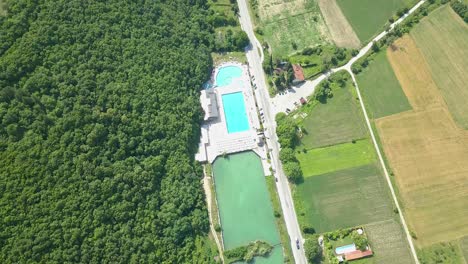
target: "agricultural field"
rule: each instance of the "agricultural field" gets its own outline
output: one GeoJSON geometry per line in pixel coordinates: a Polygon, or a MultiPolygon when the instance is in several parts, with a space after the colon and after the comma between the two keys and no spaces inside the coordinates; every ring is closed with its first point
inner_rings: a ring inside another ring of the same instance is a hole
{"type": "Polygon", "coordinates": [[[468,66],[468,52],[467,48],[468,38],[468,25],[447,5],[433,12],[429,16],[420,22],[411,33],[411,35],[427,61],[432,77],[439,88],[447,104],[448,108],[458,125],[466,129],[468,129],[468,92],[468,76],[467,72],[468,66]]]}
{"type": "Polygon", "coordinates": [[[331,37],[334,42],[338,47],[355,48],[359,48],[361,44],[359,39],[338,5],[336,0],[318,0],[318,4],[330,33],[331,37]]]}
{"type": "MultiPolygon", "coordinates": [[[[364,259],[352,262],[359,264],[384,263],[389,260],[399,259],[401,263],[412,263],[412,258],[402,229],[399,224],[389,190],[376,156],[374,147],[371,141],[367,136],[367,131],[361,110],[357,105],[356,96],[350,85],[337,85],[341,81],[333,74],[329,79],[333,97],[327,99],[323,104],[318,101],[320,93],[315,95],[308,105],[300,109],[301,113],[291,113],[292,117],[303,131],[300,145],[296,149],[296,157],[300,164],[304,177],[303,181],[294,185],[293,194],[298,219],[302,228],[309,227],[314,228],[316,232],[321,233],[345,228],[361,226],[370,231],[369,242],[375,253],[374,257],[364,259]]],[[[318,91],[326,86],[320,86],[318,91]]]]}
{"type": "Polygon", "coordinates": [[[354,31],[362,43],[366,43],[376,34],[384,30],[384,26],[388,21],[388,19],[394,15],[397,11],[405,7],[410,7],[415,4],[418,0],[337,0],[337,2],[345,16],[351,25],[354,31]]]}
{"type": "Polygon", "coordinates": [[[340,144],[322,148],[317,148],[299,152],[296,156],[300,163],[303,174],[305,177],[309,177],[343,169],[364,165],[369,163],[375,160],[375,155],[374,148],[371,141],[368,139],[358,140],[358,141],[340,144]]]}
{"type": "Polygon", "coordinates": [[[299,221],[303,224],[314,227],[317,232],[325,232],[348,227],[368,224],[389,219],[393,216],[392,208],[392,204],[387,191],[385,183],[377,163],[368,164],[368,165],[342,170],[338,170],[333,172],[311,177],[305,179],[304,183],[297,185],[295,192],[295,199],[298,204],[298,213],[299,221]]]}
{"type": "Polygon", "coordinates": [[[373,59],[365,69],[360,73],[356,77],[358,83],[365,103],[368,108],[368,113],[371,118],[378,118],[406,111],[411,110],[411,106],[401,87],[399,82],[394,73],[391,66],[388,61],[387,56],[385,52],[379,52],[373,59]]]}
{"type": "Polygon", "coordinates": [[[406,237],[400,224],[395,219],[389,219],[387,220],[373,223],[363,226],[369,239],[372,249],[376,252],[375,256],[371,259],[375,260],[375,263],[382,264],[394,264],[397,259],[399,264],[406,264],[415,263],[411,255],[408,244],[406,242],[406,237]]]}
{"type": "Polygon", "coordinates": [[[308,116],[300,122],[306,134],[301,140],[301,147],[308,149],[334,145],[364,138],[367,134],[364,118],[353,93],[353,88],[349,82],[345,88],[337,87],[333,89],[333,98],[329,99],[326,103],[317,102],[311,106],[312,109],[306,111],[308,116]]]}
{"type": "MultiPolygon", "coordinates": [[[[444,101],[440,92],[435,92],[442,90],[432,79],[432,73],[425,57],[419,50],[416,42],[411,38],[407,36],[395,42],[396,49],[388,49],[388,55],[397,76],[414,110],[382,118],[376,120],[376,126],[380,136],[384,151],[394,173],[396,181],[405,210],[409,226],[417,238],[416,242],[419,247],[426,247],[437,243],[456,240],[468,234],[468,190],[466,186],[468,179],[468,132],[457,126],[444,101]]],[[[439,16],[439,11],[433,14],[439,16]]]]}
{"type": "Polygon", "coordinates": [[[257,0],[251,2],[257,28],[257,33],[261,32],[261,39],[269,44],[274,57],[286,57],[307,47],[315,46],[329,42],[329,33],[316,2],[307,0],[257,0]]]}
{"type": "Polygon", "coordinates": [[[418,251],[418,257],[420,260],[421,264],[443,263],[448,264],[461,264],[466,263],[464,259],[463,254],[460,247],[459,247],[458,243],[453,243],[449,242],[447,243],[441,243],[433,245],[418,251]]]}

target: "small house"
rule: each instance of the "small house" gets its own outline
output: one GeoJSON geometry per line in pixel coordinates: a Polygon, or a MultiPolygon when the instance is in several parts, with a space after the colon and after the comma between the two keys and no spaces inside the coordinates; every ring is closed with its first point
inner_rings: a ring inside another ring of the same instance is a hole
{"type": "Polygon", "coordinates": [[[305,81],[305,77],[304,75],[303,68],[298,64],[294,64],[292,65],[294,76],[294,81],[293,79],[292,83],[295,84],[301,83],[305,81]]]}

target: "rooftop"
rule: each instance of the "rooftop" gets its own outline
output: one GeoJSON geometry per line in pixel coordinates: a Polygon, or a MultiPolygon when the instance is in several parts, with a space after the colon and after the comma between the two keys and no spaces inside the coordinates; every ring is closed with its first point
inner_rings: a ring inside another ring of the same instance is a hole
{"type": "Polygon", "coordinates": [[[345,254],[345,258],[347,261],[354,260],[370,256],[374,255],[373,254],[372,250],[368,249],[370,250],[361,251],[359,250],[353,251],[349,253],[345,254]]]}
{"type": "Polygon", "coordinates": [[[303,81],[305,80],[304,71],[303,73],[303,68],[298,64],[294,64],[292,65],[293,69],[295,78],[295,81],[303,81]]]}

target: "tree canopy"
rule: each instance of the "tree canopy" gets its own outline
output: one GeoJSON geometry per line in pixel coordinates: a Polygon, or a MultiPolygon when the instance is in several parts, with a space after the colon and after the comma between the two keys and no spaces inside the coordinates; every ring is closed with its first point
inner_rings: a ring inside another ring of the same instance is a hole
{"type": "Polygon", "coordinates": [[[322,257],[322,250],[320,246],[317,241],[318,237],[317,235],[313,235],[305,241],[304,246],[305,251],[306,255],[307,258],[310,263],[319,263],[322,261],[320,261],[322,257]]]}
{"type": "Polygon", "coordinates": [[[138,1],[111,0],[103,1],[62,0],[11,0],[6,2],[7,15],[0,18],[0,257],[2,263],[32,262],[59,263],[71,262],[78,263],[102,262],[125,263],[209,263],[200,243],[208,231],[208,219],[202,189],[200,185],[201,169],[193,160],[198,143],[202,112],[199,101],[199,89],[209,75],[212,65],[210,53],[213,48],[213,26],[206,21],[207,6],[204,0],[138,1]]]}

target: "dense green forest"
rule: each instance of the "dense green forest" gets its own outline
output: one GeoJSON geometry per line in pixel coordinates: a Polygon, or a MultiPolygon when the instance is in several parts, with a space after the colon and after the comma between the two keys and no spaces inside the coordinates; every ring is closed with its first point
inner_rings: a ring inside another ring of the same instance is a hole
{"type": "Polygon", "coordinates": [[[0,263],[32,262],[53,263],[208,263],[211,259],[204,243],[209,225],[201,182],[201,167],[192,160],[198,144],[202,112],[199,101],[199,89],[210,73],[212,64],[210,54],[213,47],[213,25],[207,22],[208,7],[205,0],[6,0],[6,15],[0,18],[0,263]]]}

